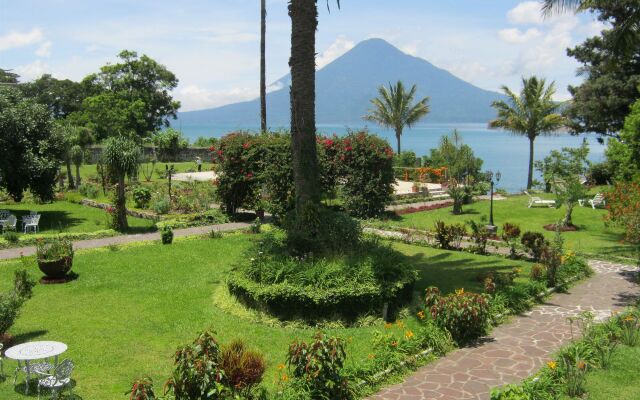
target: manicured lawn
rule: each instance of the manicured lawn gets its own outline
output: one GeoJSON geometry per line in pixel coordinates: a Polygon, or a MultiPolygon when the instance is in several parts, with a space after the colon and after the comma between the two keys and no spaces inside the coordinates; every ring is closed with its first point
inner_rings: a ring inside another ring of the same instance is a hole
{"type": "MultiPolygon", "coordinates": [[[[155,171],[152,180],[154,182],[161,181],[165,181],[165,165],[174,166],[176,173],[180,173],[190,171],[192,172],[197,171],[197,164],[194,162],[188,162],[166,163],[158,162],[155,166],[155,171]]],[[[97,169],[95,164],[86,164],[81,166],[80,172],[82,179],[98,179],[97,169]]],[[[146,180],[142,171],[145,167],[150,169],[151,165],[150,163],[143,163],[140,167],[139,179],[143,182],[146,180]]],[[[202,171],[208,171],[212,169],[213,163],[203,161],[202,166],[202,171]]],[[[72,169],[75,179],[75,166],[72,169]]]]}
{"type": "MultiPolygon", "coordinates": [[[[269,388],[273,388],[277,365],[284,361],[287,346],[295,337],[310,338],[315,330],[274,327],[231,315],[219,309],[214,302],[232,265],[242,259],[245,250],[257,236],[235,234],[219,239],[199,239],[181,240],[170,246],[155,244],[138,245],[114,251],[106,249],[86,251],[76,254],[73,270],[80,275],[77,280],[64,285],[37,285],[33,298],[26,303],[18,320],[10,332],[20,341],[41,340],[56,340],[69,344],[69,349],[65,356],[74,360],[77,366],[74,377],[77,381],[76,393],[85,399],[119,399],[135,377],[150,375],[160,387],[170,374],[172,355],[177,346],[191,341],[199,331],[209,328],[215,330],[223,343],[238,337],[264,353],[269,362],[263,383],[269,388]]],[[[394,244],[420,272],[419,293],[427,286],[437,285],[447,292],[462,287],[468,290],[480,290],[476,277],[480,271],[502,268],[509,269],[516,265],[527,268],[527,263],[401,244],[394,244]]],[[[364,361],[370,352],[373,332],[382,328],[381,323],[370,327],[327,330],[348,340],[348,362],[364,361]]],[[[0,263],[0,291],[10,287],[13,272],[21,263],[14,261],[0,263]]],[[[0,383],[0,398],[23,398],[15,393],[11,378],[0,383]]],[[[16,364],[7,360],[5,370],[12,371],[16,364]]],[[[410,328],[418,323],[413,318],[406,322],[410,328]]],[[[40,275],[35,264],[30,272],[36,276],[40,275]]]]}
{"type": "MultiPolygon", "coordinates": [[[[29,211],[35,211],[41,214],[39,226],[41,233],[55,233],[62,232],[85,233],[108,229],[109,216],[106,212],[100,209],[90,207],[65,201],[56,201],[49,204],[21,203],[4,204],[0,202],[0,209],[4,209],[8,210],[18,217],[18,223],[17,228],[20,232],[20,222],[23,215],[29,214],[29,211]]],[[[153,221],[131,217],[127,217],[133,232],[147,230],[153,226],[153,221]]]]}
{"type": "MultiPolygon", "coordinates": [[[[606,370],[596,370],[587,374],[587,378],[586,389],[588,394],[587,398],[591,400],[635,400],[640,399],[640,362],[640,347],[629,347],[621,345],[616,351],[610,367],[606,370]]],[[[562,399],[569,399],[569,396],[562,399]]]]}
{"type": "MultiPolygon", "coordinates": [[[[605,226],[604,220],[607,210],[579,206],[574,209],[573,216],[573,223],[580,229],[575,232],[567,232],[563,234],[566,246],[575,251],[595,256],[626,256],[633,257],[634,253],[633,247],[621,243],[623,236],[621,229],[605,226]]],[[[506,222],[518,224],[523,232],[528,231],[535,231],[544,233],[548,238],[552,238],[555,233],[544,230],[542,226],[556,223],[564,216],[565,207],[558,209],[543,207],[527,208],[528,200],[527,196],[514,196],[502,201],[494,201],[494,223],[500,227],[506,222]]],[[[480,201],[473,204],[464,206],[464,215],[453,215],[450,208],[446,208],[409,214],[375,224],[382,226],[393,226],[429,230],[433,230],[435,221],[441,220],[447,223],[463,223],[470,220],[487,223],[489,212],[490,201],[480,201]]]]}

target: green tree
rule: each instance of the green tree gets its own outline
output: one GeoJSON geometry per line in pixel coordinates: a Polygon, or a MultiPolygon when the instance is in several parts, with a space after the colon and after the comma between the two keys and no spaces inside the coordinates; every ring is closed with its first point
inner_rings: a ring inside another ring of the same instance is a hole
{"type": "Polygon", "coordinates": [[[502,89],[507,97],[507,101],[493,101],[492,106],[498,111],[498,117],[489,123],[489,127],[506,129],[515,134],[525,136],[529,139],[529,161],[527,189],[531,189],[533,181],[534,155],[534,140],[541,135],[551,134],[567,124],[566,118],[557,113],[560,105],[552,100],[555,93],[555,83],[546,84],[546,80],[533,76],[522,80],[523,87],[519,96],[504,85],[502,89]]]}
{"type": "MultiPolygon", "coordinates": [[[[174,74],[165,67],[146,55],[138,56],[137,52],[125,50],[118,55],[122,62],[104,65],[98,74],[90,75],[84,79],[84,84],[98,86],[102,92],[95,98],[91,97],[85,100],[84,108],[89,108],[89,118],[97,127],[107,122],[110,116],[117,112],[118,125],[125,123],[127,129],[134,131],[140,137],[146,137],[164,126],[169,126],[169,118],[175,119],[180,106],[179,102],[172,99],[170,92],[178,85],[178,80],[174,74]],[[115,105],[115,111],[102,110],[98,107],[109,107],[115,105]]],[[[100,138],[118,133],[105,131],[105,129],[100,129],[100,138]]]]}
{"type": "Polygon", "coordinates": [[[588,171],[590,164],[588,159],[589,147],[585,140],[580,148],[562,148],[561,151],[554,150],[542,161],[536,163],[537,167],[543,174],[545,181],[551,182],[552,188],[557,197],[556,206],[560,208],[563,204],[566,208],[566,213],[560,224],[564,227],[572,225],[572,212],[578,201],[585,198],[587,194],[587,188],[582,184],[581,179],[588,171]]]}
{"type": "Polygon", "coordinates": [[[73,145],[70,150],[71,160],[75,166],[76,172],[75,184],[76,190],[81,185],[81,181],[80,168],[84,161],[84,149],[79,145],[73,145]]]}
{"type": "Polygon", "coordinates": [[[619,139],[613,138],[609,140],[606,155],[610,171],[612,171],[616,180],[622,182],[627,182],[640,179],[640,99],[633,104],[630,114],[627,117],[619,139]]]}
{"type": "Polygon", "coordinates": [[[11,72],[11,70],[7,70],[0,68],[0,84],[4,83],[7,84],[17,84],[18,82],[19,75],[15,73],[11,72]]]}
{"type": "Polygon", "coordinates": [[[43,201],[50,201],[53,197],[55,182],[64,151],[64,139],[53,127],[53,120],[47,108],[31,99],[24,98],[17,88],[9,87],[0,87],[0,148],[2,152],[0,159],[0,188],[4,188],[15,201],[21,201],[24,191],[28,189],[35,195],[43,201]]]}
{"type": "Polygon", "coordinates": [[[134,140],[125,136],[114,136],[105,141],[102,157],[103,163],[107,169],[108,174],[115,186],[115,206],[113,222],[114,228],[122,233],[128,229],[128,225],[126,213],[125,180],[125,176],[134,177],[137,173],[138,163],[140,156],[140,149],[134,140]]]}
{"type": "Polygon", "coordinates": [[[176,161],[176,158],[180,150],[187,148],[189,144],[188,140],[184,136],[181,131],[171,128],[166,129],[155,132],[152,137],[152,141],[159,153],[159,157],[161,161],[176,161]]]}
{"type": "Polygon", "coordinates": [[[121,98],[118,94],[110,92],[106,92],[98,95],[86,98],[83,103],[83,109],[82,113],[75,113],[69,119],[72,123],[86,126],[95,132],[97,137],[101,139],[116,135],[128,135],[137,136],[136,133],[141,132],[146,132],[147,126],[145,105],[144,101],[140,99],[133,101],[121,98]]]}
{"type": "Polygon", "coordinates": [[[438,148],[430,150],[430,156],[425,158],[425,164],[435,168],[446,167],[448,172],[448,176],[455,179],[459,182],[464,182],[468,184],[470,180],[476,181],[481,180],[481,172],[483,160],[475,156],[472,148],[462,142],[462,138],[456,129],[452,134],[442,136],[438,148]]]}
{"type": "Polygon", "coordinates": [[[63,119],[73,113],[81,110],[83,100],[90,94],[93,89],[88,85],[72,81],[67,79],[61,80],[54,78],[50,74],[46,74],[31,82],[21,84],[20,87],[25,96],[35,99],[38,103],[46,105],[52,113],[56,119],[63,119]]]}
{"type": "Polygon", "coordinates": [[[417,85],[413,85],[409,91],[406,91],[403,82],[399,81],[394,85],[389,84],[388,88],[381,86],[378,89],[378,97],[371,100],[373,107],[364,119],[375,122],[383,126],[394,129],[397,141],[397,153],[401,154],[401,137],[405,127],[411,127],[430,112],[428,104],[430,98],[426,97],[413,104],[417,89],[417,85]]]}

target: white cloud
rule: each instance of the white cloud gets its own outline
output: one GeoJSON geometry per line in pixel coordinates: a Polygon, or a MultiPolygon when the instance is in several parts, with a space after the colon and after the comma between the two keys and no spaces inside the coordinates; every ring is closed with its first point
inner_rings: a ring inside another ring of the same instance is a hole
{"type": "Polygon", "coordinates": [[[349,40],[342,36],[340,36],[322,53],[316,59],[317,68],[320,69],[330,63],[350,50],[355,46],[354,42],[349,40]]]}
{"type": "Polygon", "coordinates": [[[544,19],[541,7],[541,3],[537,1],[526,1],[519,4],[507,13],[507,17],[510,23],[515,24],[525,24],[523,25],[531,24],[538,25],[543,23],[544,19]]]}
{"type": "Polygon", "coordinates": [[[234,88],[227,90],[209,90],[193,84],[179,88],[175,96],[181,103],[181,111],[187,111],[194,110],[217,107],[227,104],[255,99],[259,96],[257,88],[234,88]]]}
{"type": "Polygon", "coordinates": [[[508,43],[515,44],[520,44],[525,43],[531,40],[540,36],[541,32],[535,28],[531,28],[525,31],[521,31],[517,28],[510,28],[504,29],[498,32],[500,39],[508,43]]]}
{"type": "Polygon", "coordinates": [[[35,53],[37,56],[42,57],[50,57],[51,53],[52,42],[50,41],[46,41],[39,46],[35,53]]]}
{"type": "Polygon", "coordinates": [[[43,35],[41,30],[37,28],[33,28],[31,31],[22,33],[13,31],[3,36],[0,36],[0,51],[27,46],[38,43],[43,40],[43,35]]]}
{"type": "Polygon", "coordinates": [[[21,81],[26,81],[33,80],[37,78],[50,71],[50,67],[45,63],[41,60],[37,60],[32,63],[15,67],[14,70],[21,77],[21,81]]]}

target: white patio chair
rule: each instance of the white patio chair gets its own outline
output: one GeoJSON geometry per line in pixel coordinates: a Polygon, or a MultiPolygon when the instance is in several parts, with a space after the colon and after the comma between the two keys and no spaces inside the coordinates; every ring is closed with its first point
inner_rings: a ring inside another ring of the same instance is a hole
{"type": "MultiPolygon", "coordinates": [[[[606,204],[605,196],[601,193],[599,193],[595,195],[593,199],[588,199],[588,204],[594,209],[601,206],[605,206],[606,204]]],[[[580,206],[584,206],[586,200],[579,200],[579,202],[580,206]]]]}
{"type": "Polygon", "coordinates": [[[16,231],[17,219],[18,218],[14,215],[9,215],[6,219],[1,225],[2,225],[2,231],[9,230],[11,230],[16,231]]]}
{"type": "MultiPolygon", "coordinates": [[[[13,383],[15,387],[17,382],[18,374],[21,372],[27,375],[27,379],[31,375],[33,374],[48,375],[54,366],[48,362],[48,359],[43,361],[34,363],[29,363],[29,365],[19,363],[14,372],[14,378],[13,383]]],[[[27,380],[26,385],[28,386],[31,381],[27,380]]]]}
{"type": "Polygon", "coordinates": [[[39,222],[40,216],[41,215],[37,214],[36,215],[24,216],[23,219],[23,227],[24,233],[26,233],[32,230],[35,233],[37,233],[39,229],[39,222]]]}
{"type": "Polygon", "coordinates": [[[72,395],[71,374],[74,367],[73,361],[66,359],[56,367],[52,375],[48,375],[38,380],[38,399],[40,399],[40,388],[42,387],[52,391],[52,399],[57,399],[58,393],[63,391],[68,386],[70,395],[72,395]]]}
{"type": "Polygon", "coordinates": [[[555,207],[557,201],[553,200],[545,200],[537,196],[533,196],[526,191],[523,192],[529,197],[528,209],[529,208],[531,208],[536,205],[541,205],[546,206],[550,208],[555,207]]]}

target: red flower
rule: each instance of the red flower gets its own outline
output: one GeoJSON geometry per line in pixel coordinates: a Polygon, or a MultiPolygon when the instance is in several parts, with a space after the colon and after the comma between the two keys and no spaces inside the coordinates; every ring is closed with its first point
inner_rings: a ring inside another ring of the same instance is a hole
{"type": "Polygon", "coordinates": [[[223,154],[223,151],[222,150],[218,150],[217,154],[220,156],[224,155],[223,154]]]}
{"type": "Polygon", "coordinates": [[[351,146],[346,146],[345,151],[349,152],[350,151],[353,149],[351,146]]]}
{"type": "Polygon", "coordinates": [[[329,139],[327,139],[324,141],[324,145],[327,147],[329,147],[333,146],[334,143],[333,140],[329,139]]]}
{"type": "Polygon", "coordinates": [[[245,149],[248,149],[250,145],[249,145],[248,141],[247,143],[245,143],[241,146],[245,149]]]}
{"type": "Polygon", "coordinates": [[[249,178],[253,177],[253,174],[250,172],[246,174],[246,177],[249,178]]]}

